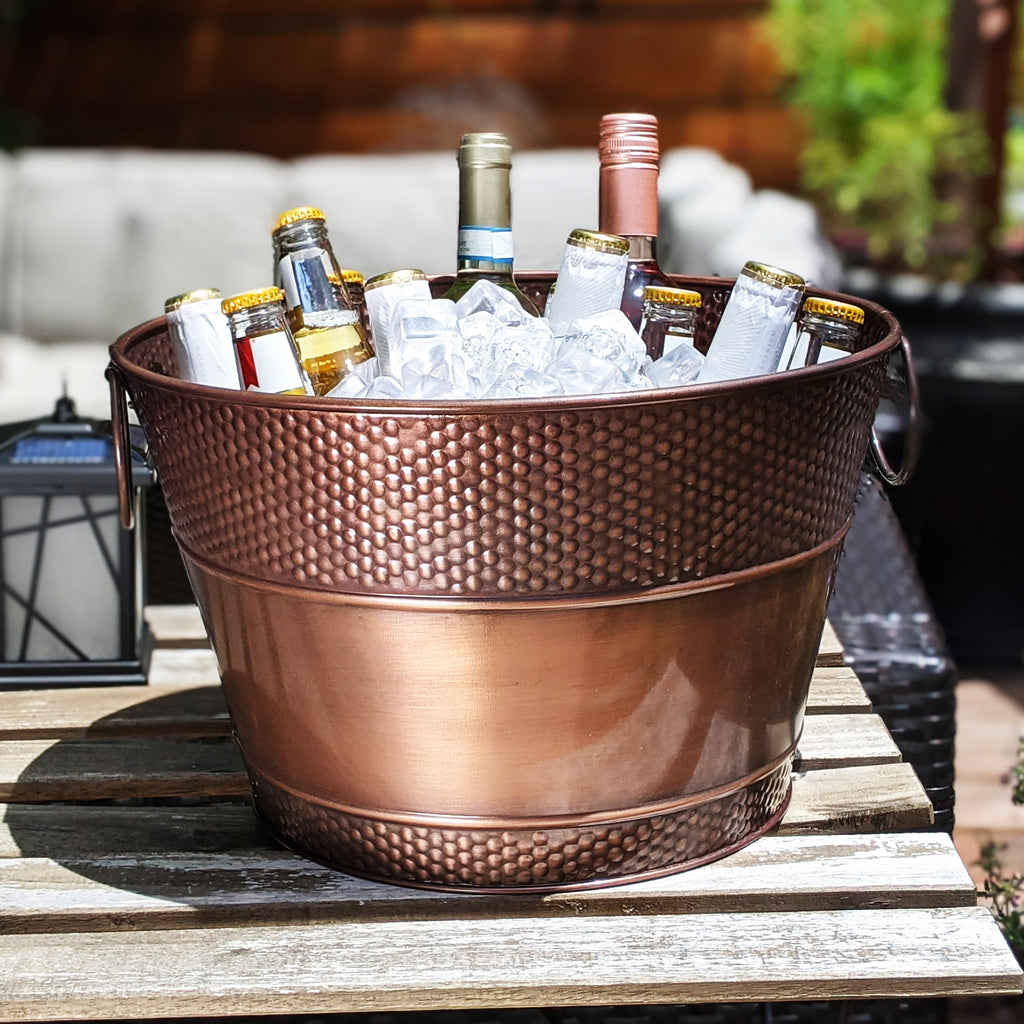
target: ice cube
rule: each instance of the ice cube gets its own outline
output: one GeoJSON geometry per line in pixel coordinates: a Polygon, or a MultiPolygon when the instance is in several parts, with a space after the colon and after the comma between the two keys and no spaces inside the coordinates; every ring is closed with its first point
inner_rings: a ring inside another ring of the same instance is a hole
{"type": "Polygon", "coordinates": [[[458,319],[458,329],[462,339],[462,350],[473,362],[481,366],[488,361],[495,337],[503,325],[493,314],[485,310],[481,310],[458,319]]]}
{"type": "Polygon", "coordinates": [[[612,390],[616,392],[630,392],[650,390],[656,389],[657,385],[652,381],[644,369],[639,369],[636,374],[612,390]]]}
{"type": "Polygon", "coordinates": [[[557,358],[550,363],[545,370],[546,374],[556,377],[562,384],[566,394],[599,394],[623,388],[626,380],[616,365],[582,348],[570,345],[562,347],[557,358]]]}
{"type": "Polygon", "coordinates": [[[487,279],[479,279],[455,303],[457,317],[462,318],[483,311],[489,312],[504,324],[522,323],[527,319],[537,319],[525,311],[516,297],[506,289],[487,279]]]}
{"type": "Polygon", "coordinates": [[[484,358],[481,364],[481,375],[493,378],[509,365],[519,364],[540,373],[557,355],[558,343],[546,322],[538,318],[533,318],[519,325],[505,325],[496,332],[491,345],[484,353],[484,358]]]}
{"type": "Polygon", "coordinates": [[[487,389],[484,397],[497,399],[510,398],[533,398],[550,397],[564,394],[564,390],[560,382],[551,375],[540,373],[527,366],[516,364],[509,364],[487,389]]]}
{"type": "Polygon", "coordinates": [[[458,330],[455,303],[448,299],[432,299],[404,298],[397,303],[393,314],[392,327],[393,333],[401,333],[408,337],[424,337],[440,333],[458,330]]]}
{"type": "Polygon", "coordinates": [[[326,397],[337,399],[362,397],[367,387],[369,382],[362,379],[357,373],[353,372],[348,374],[332,389],[327,393],[326,397]]]}
{"type": "Polygon", "coordinates": [[[470,398],[479,390],[479,385],[473,373],[474,368],[472,363],[455,343],[440,343],[431,347],[424,357],[412,359],[403,366],[401,379],[403,387],[411,398],[470,398]]]}
{"type": "Polygon", "coordinates": [[[705,361],[705,357],[696,349],[688,345],[679,345],[652,363],[647,369],[647,375],[657,388],[679,387],[694,382],[705,361]]]}
{"type": "Polygon", "coordinates": [[[615,364],[626,379],[632,377],[641,366],[646,354],[646,346],[623,312],[617,308],[574,320],[566,327],[563,337],[563,346],[574,346],[582,348],[599,357],[615,364]]]}
{"type": "Polygon", "coordinates": [[[408,396],[398,380],[389,376],[382,375],[373,379],[367,386],[361,397],[371,399],[404,399],[408,396]]]}

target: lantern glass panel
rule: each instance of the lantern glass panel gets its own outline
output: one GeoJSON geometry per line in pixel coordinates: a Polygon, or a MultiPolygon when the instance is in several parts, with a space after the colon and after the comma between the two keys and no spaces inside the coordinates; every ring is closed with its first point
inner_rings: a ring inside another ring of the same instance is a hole
{"type": "Polygon", "coordinates": [[[118,583],[122,569],[116,494],[81,494],[77,495],[14,495],[0,498],[0,533],[3,574],[3,660],[13,662],[117,659],[120,655],[120,597],[118,583]]]}

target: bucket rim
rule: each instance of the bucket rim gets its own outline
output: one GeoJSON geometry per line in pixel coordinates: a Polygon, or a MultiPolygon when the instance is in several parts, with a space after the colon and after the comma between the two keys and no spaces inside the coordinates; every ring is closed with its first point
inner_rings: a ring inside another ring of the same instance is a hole
{"type": "MultiPolygon", "coordinates": [[[[496,399],[354,399],[317,396],[273,394],[196,384],[142,367],[130,358],[133,346],[166,328],[166,315],[157,316],[123,332],[109,348],[110,362],[125,376],[151,386],[203,399],[231,394],[232,402],[279,409],[353,414],[407,416],[493,415],[538,412],[569,412],[582,410],[648,407],[718,397],[727,393],[749,394],[768,389],[846,374],[891,353],[903,340],[902,329],[892,312],[873,301],[844,293],[808,287],[806,295],[859,305],[884,323],[888,329],[881,341],[839,359],[771,374],[669,388],[594,395],[568,395],[539,398],[496,399]]],[[[736,278],[671,276],[674,282],[699,291],[732,286],[736,278]]],[[[516,276],[533,281],[554,279],[554,273],[527,272],[516,276]]]]}

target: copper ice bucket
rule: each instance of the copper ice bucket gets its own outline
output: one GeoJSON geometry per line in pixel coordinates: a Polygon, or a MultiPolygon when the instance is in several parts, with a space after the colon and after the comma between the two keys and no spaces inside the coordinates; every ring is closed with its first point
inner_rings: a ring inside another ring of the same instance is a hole
{"type": "MultiPolygon", "coordinates": [[[[274,837],[302,854],[357,875],[410,885],[473,890],[551,890],[612,884],[673,872],[711,860],[750,842],[778,821],[789,799],[791,768],[836,562],[849,521],[889,354],[903,341],[892,314],[862,301],[867,313],[862,349],[844,360],[767,378],[629,395],[499,402],[344,402],[203,388],[178,380],[163,318],[129,330],[111,348],[112,409],[118,449],[126,450],[126,390],[148,440],[178,544],[215,651],[232,722],[250,778],[256,812],[274,837]]],[[[706,348],[732,281],[680,278],[705,296],[697,345],[706,348]]],[[[542,295],[553,275],[538,275],[530,283],[542,295]]]]}

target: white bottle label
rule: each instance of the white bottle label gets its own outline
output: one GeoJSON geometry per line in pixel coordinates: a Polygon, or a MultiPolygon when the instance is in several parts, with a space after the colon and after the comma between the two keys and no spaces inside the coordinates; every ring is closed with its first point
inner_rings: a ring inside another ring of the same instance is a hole
{"type": "Polygon", "coordinates": [[[458,233],[458,257],[462,259],[479,260],[511,264],[513,260],[513,241],[511,228],[460,226],[458,233]]]}
{"type": "Polygon", "coordinates": [[[233,341],[227,319],[221,311],[219,298],[185,304],[167,314],[168,324],[177,327],[170,332],[177,356],[180,377],[190,382],[226,388],[239,388],[239,380],[233,341]]]}
{"type": "Polygon", "coordinates": [[[305,383],[293,352],[290,340],[286,332],[274,332],[266,334],[248,337],[249,344],[260,390],[279,393],[296,389],[305,389],[305,383]]]}

